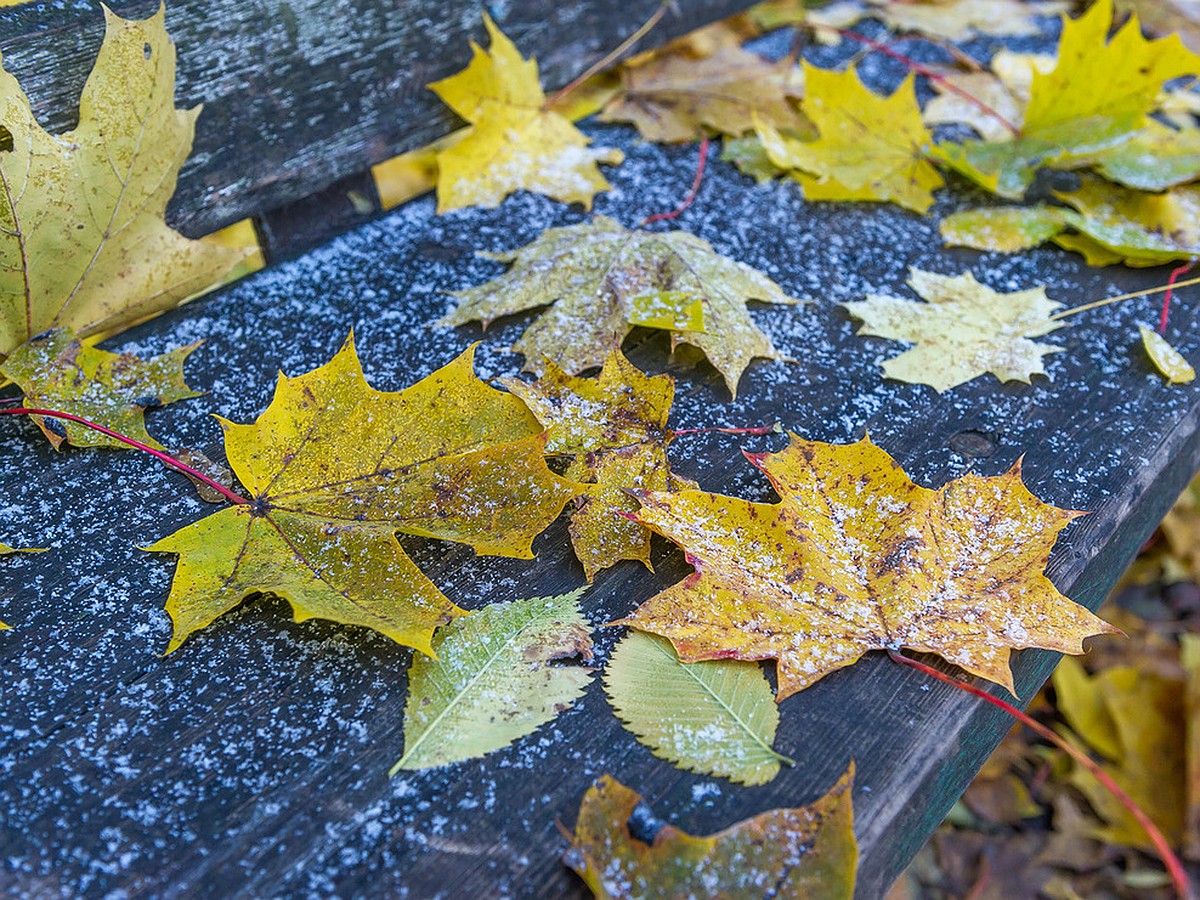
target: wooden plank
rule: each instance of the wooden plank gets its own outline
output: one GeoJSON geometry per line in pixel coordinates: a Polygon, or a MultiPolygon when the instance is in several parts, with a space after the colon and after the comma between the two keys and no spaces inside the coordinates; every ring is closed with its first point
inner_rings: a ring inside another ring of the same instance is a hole
{"type": "MultiPolygon", "coordinates": [[[[470,58],[469,39],[484,40],[481,14],[487,8],[525,54],[539,57],[545,85],[561,85],[620,43],[658,8],[659,0],[525,0],[488,6],[478,0],[180,0],[167,5],[167,26],[179,52],[178,101],[184,107],[204,103],[193,154],[183,170],[168,218],[187,235],[196,236],[308,196],[391,156],[427,144],[461,124],[424,85],[462,68],[470,58]]],[[[65,0],[59,4],[37,3],[0,11],[0,45],[5,67],[19,78],[44,126],[55,131],[71,128],[76,120],[78,97],[103,35],[103,15],[95,0],[65,0]]],[[[649,47],[750,5],[746,0],[691,0],[675,5],[644,43],[649,47]]],[[[157,9],[159,0],[116,0],[107,5],[126,18],[145,18],[157,9]]]]}
{"type": "MultiPolygon", "coordinates": [[[[0,617],[16,627],[0,636],[0,893],[25,894],[357,895],[583,897],[583,887],[561,864],[556,818],[570,826],[590,780],[607,771],[644,793],[660,816],[694,832],[710,832],[763,809],[812,801],[855,759],[859,774],[854,794],[862,858],[859,897],[877,898],[935,826],[1010,724],[989,708],[873,654],[784,702],[777,747],[799,762],[767,786],[747,788],[679,771],[653,757],[616,722],[596,682],[581,703],[541,732],[481,761],[388,779],[384,773],[400,754],[408,651],[365,631],[318,622],[291,624],[280,600],[252,600],[163,660],[169,627],[162,611],[173,563],[135,549],[211,511],[183,480],[130,453],[51,452],[27,423],[5,422],[0,434],[3,540],[53,551],[4,561],[0,568],[0,617]]],[[[877,290],[904,296],[908,264],[952,274],[973,266],[981,281],[1005,290],[1045,283],[1052,298],[1072,304],[1164,281],[1163,271],[1094,270],[1053,247],[1010,258],[942,250],[935,224],[962,199],[949,191],[930,219],[879,205],[805,204],[792,182],[759,187],[715,161],[682,224],[729,255],[765,270],[811,306],[756,309],[755,318],[795,363],[755,363],[732,403],[712,369],[671,363],[663,339],[645,339],[631,349],[638,365],[680,377],[673,427],[780,421],[805,437],[845,443],[869,432],[920,483],[935,487],[966,472],[1001,474],[1023,453],[1027,484],[1043,500],[1093,513],[1068,529],[1052,557],[1051,576],[1071,597],[1094,607],[1200,462],[1200,388],[1166,386],[1142,357],[1134,326],[1152,316],[1153,300],[1098,310],[1050,337],[1065,349],[1048,360],[1053,381],[1004,385],[985,377],[945,393],[882,380],[877,360],[900,349],[890,341],[861,339],[838,304],[877,290]]],[[[353,326],[369,378],[381,389],[401,388],[450,359],[480,332],[429,327],[450,301],[442,292],[474,285],[502,270],[472,251],[510,249],[583,214],[524,194],[493,210],[466,210],[438,218],[426,198],[304,256],[136,329],[113,346],[146,353],[206,337],[187,369],[206,397],[151,414],[150,430],[167,443],[221,452],[214,412],[249,421],[269,402],[277,367],[295,375],[327,361],[353,326]]],[[[536,543],[536,561],[477,558],[463,547],[404,539],[421,568],[464,607],[582,586],[561,520],[536,543]]],[[[596,208],[629,224],[676,203],[691,183],[696,149],[641,144],[626,128],[590,126],[594,138],[630,155],[596,208]]],[[[782,439],[698,435],[672,445],[675,466],[710,490],[767,500],[771,491],[739,452],[781,447],[782,439]]],[[[654,574],[627,563],[599,575],[583,603],[593,623],[613,620],[690,571],[680,552],[656,541],[654,574]]],[[[505,351],[528,320],[495,323],[479,348],[479,371],[486,377],[514,372],[520,361],[505,351]]],[[[1170,338],[1191,359],[1200,352],[1196,302],[1186,293],[1178,299],[1170,338]]],[[[1022,653],[1016,663],[1019,692],[1028,700],[1055,660],[1049,653],[1022,653]]],[[[598,663],[603,664],[619,630],[597,627],[598,663]]]]}

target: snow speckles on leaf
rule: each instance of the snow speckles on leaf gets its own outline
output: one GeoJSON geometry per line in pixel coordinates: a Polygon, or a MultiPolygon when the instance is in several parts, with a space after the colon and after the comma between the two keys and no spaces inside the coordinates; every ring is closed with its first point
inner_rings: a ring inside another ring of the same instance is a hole
{"type": "Polygon", "coordinates": [[[484,19],[492,44],[487,52],[472,42],[473,58],[465,70],[428,86],[449,106],[472,125],[463,139],[437,154],[438,174],[437,188],[439,213],[468,206],[494,207],[515,190],[530,190],[566,202],[579,202],[589,209],[595,193],[610,188],[597,163],[618,164],[625,158],[619,150],[589,147],[589,141],[565,116],[543,108],[546,100],[539,82],[536,61],[523,59],[513,44],[486,15],[484,19]]]}
{"type": "Polygon", "coordinates": [[[677,308],[697,300],[702,307],[704,331],[671,330],[673,346],[683,343],[698,347],[723,376],[731,392],[735,394],[740,377],[754,357],[780,357],[768,337],[753,324],[745,305],[748,300],[775,303],[794,303],[775,282],[757,270],[716,253],[709,243],[682,230],[663,233],[627,229],[611,218],[598,215],[582,224],[548,229],[526,247],[491,257],[514,265],[507,273],[481,286],[457,292],[458,307],[442,319],[442,324],[488,323],[497,318],[549,305],[513,346],[526,357],[526,369],[541,373],[547,358],[571,375],[602,364],[635,326],[638,297],[670,293],[677,308]]]}
{"type": "Polygon", "coordinates": [[[621,623],[670,638],[682,660],[777,658],[779,700],[803,689],[829,672],[851,664],[869,649],[908,649],[939,654],[972,673],[1012,689],[1009,649],[1037,646],[1066,653],[1082,653],[1081,638],[1114,629],[1058,592],[1043,573],[1058,533],[1080,514],[1044,504],[1024,488],[1018,467],[996,478],[968,474],[935,491],[915,485],[888,455],[866,439],[846,446],[811,442],[793,436],[790,446],[780,453],[749,457],[768,477],[782,500],[777,504],[756,503],[699,491],[643,495],[639,520],[684,548],[697,571],[685,580],[650,599],[621,623]]]}
{"type": "Polygon", "coordinates": [[[405,718],[405,750],[390,772],[444,765],[484,755],[509,744],[552,719],[582,695],[593,670],[580,665],[552,665],[557,661],[576,657],[588,663],[593,655],[588,623],[578,606],[581,590],[567,595],[492,604],[469,616],[456,620],[433,637],[434,658],[415,656],[411,667],[405,718]]]}
{"type": "Polygon", "coordinates": [[[175,50],[164,28],[162,8],[145,21],[127,21],[105,9],[106,35],[80,100],[79,124],[72,132],[49,135],[35,120],[27,98],[13,76],[0,69],[0,119],[11,136],[12,148],[0,153],[0,357],[6,356],[24,341],[52,327],[70,328],[81,336],[113,332],[130,323],[163,310],[212,285],[250,252],[184,238],[165,224],[164,213],[175,187],[177,173],[190,152],[198,109],[180,111],[174,107],[175,50]]]}
{"type": "Polygon", "coordinates": [[[1030,340],[1062,326],[1048,317],[1062,305],[1050,300],[1042,287],[1002,295],[976,281],[970,272],[957,276],[944,276],[913,268],[908,283],[926,302],[916,303],[882,295],[871,295],[867,300],[842,304],[850,314],[863,322],[858,333],[914,343],[914,347],[883,363],[885,375],[905,382],[927,384],[942,392],[988,372],[1003,381],[1015,380],[1029,382],[1034,374],[1046,374],[1041,358],[1062,348],[1030,340]]]}
{"type": "Polygon", "coordinates": [[[650,566],[650,531],[625,517],[639,506],[626,489],[669,490],[690,485],[671,474],[666,449],[674,435],[665,427],[674,395],[674,379],[667,375],[646,376],[614,349],[596,378],[572,377],[548,361],[542,378],[532,385],[517,379],[501,379],[501,383],[524,401],[548,433],[545,452],[572,457],[564,477],[580,483],[584,491],[571,518],[570,533],[573,547],[590,582],[598,571],[625,559],[636,559],[650,566]]]}
{"type": "Polygon", "coordinates": [[[852,790],[854,770],[853,763],[827,794],[808,806],[769,810],[710,836],[694,836],[668,824],[658,829],[649,844],[630,831],[629,823],[639,809],[649,812],[638,794],[605,774],[589,789],[582,802],[571,845],[563,861],[581,876],[598,900],[660,900],[689,897],[719,897],[743,900],[765,897],[818,897],[824,900],[850,900],[854,892],[858,853],[853,831],[852,790]]]}
{"type": "Polygon", "coordinates": [[[482,553],[531,559],[531,542],[559,513],[576,491],[545,467],[541,428],[519,399],[485,385],[472,374],[473,348],[413,386],[395,393],[374,390],[365,379],[351,339],[330,362],[304,376],[279,378],[273,402],[254,424],[242,425],[223,420],[229,464],[254,500],[218,512],[155,543],[147,549],[181,555],[167,607],[176,628],[169,650],[256,591],[269,591],[291,602],[297,621],[316,617],[373,628],[399,642],[429,652],[433,629],[461,614],[400,548],[395,532],[462,542],[482,553]]]}
{"type": "MultiPolygon", "coordinates": [[[[128,354],[115,354],[85,345],[66,329],[55,329],[36,336],[15,349],[0,365],[0,374],[17,384],[24,392],[26,406],[68,411],[160,450],[162,446],[145,431],[144,410],[200,395],[185,384],[182,363],[199,344],[192,344],[147,360],[128,354]]],[[[129,445],[75,423],[55,421],[52,427],[42,416],[33,418],[56,449],[66,440],[76,446],[127,449],[129,445]]]]}

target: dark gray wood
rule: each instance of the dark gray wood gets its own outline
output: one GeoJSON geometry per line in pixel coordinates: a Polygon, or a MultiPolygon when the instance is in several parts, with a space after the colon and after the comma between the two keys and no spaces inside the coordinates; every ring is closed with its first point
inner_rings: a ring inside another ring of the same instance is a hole
{"type": "MultiPolygon", "coordinates": [[[[653,757],[616,722],[595,682],[579,705],[536,735],[479,761],[389,780],[384,773],[400,753],[407,651],[369,632],[318,622],[290,625],[285,604],[267,598],[247,603],[166,659],[165,599],[173,562],[135,549],[211,511],[184,482],[132,453],[51,452],[28,423],[6,421],[0,430],[5,540],[53,550],[0,563],[0,617],[17,628],[0,636],[0,889],[9,893],[249,895],[583,896],[583,888],[561,864],[556,818],[570,825],[589,781],[607,771],[644,793],[659,815],[693,832],[709,832],[763,809],[812,801],[855,759],[859,774],[854,796],[862,856],[860,897],[877,898],[937,823],[1010,724],[990,709],[873,654],[784,702],[777,746],[799,762],[769,785],[750,789],[684,773],[653,757]]],[[[1052,297],[1074,303],[1161,281],[1163,271],[1093,270],[1054,248],[1010,258],[941,250],[935,223],[888,207],[804,203],[791,183],[758,188],[717,162],[682,224],[733,257],[766,270],[813,306],[756,310],[755,317],[796,364],[755,363],[732,404],[712,369],[668,362],[666,342],[654,337],[629,347],[638,365],[679,377],[675,427],[777,420],[806,437],[843,442],[869,431],[920,483],[934,487],[968,471],[998,475],[1022,454],[1029,488],[1048,502],[1093,512],[1067,530],[1052,559],[1051,575],[1069,596],[1094,607],[1196,467],[1200,389],[1168,387],[1151,371],[1136,343],[1135,324],[1151,317],[1153,301],[1099,310],[1052,337],[1065,349],[1049,361],[1053,380],[1003,386],[986,377],[946,393],[881,380],[876,359],[900,348],[891,342],[860,339],[837,303],[877,289],[907,296],[903,283],[909,263],[952,274],[972,266],[981,280],[999,287],[1046,284],[1052,297]]],[[[207,396],[151,414],[150,430],[167,443],[221,452],[213,411],[247,422],[269,402],[277,367],[298,374],[326,361],[354,326],[367,373],[379,388],[400,388],[449,360],[480,332],[430,327],[449,302],[441,291],[473,285],[501,270],[472,251],[508,249],[583,214],[540,198],[519,195],[499,208],[435,217],[430,199],[417,202],[310,253],[136,329],[112,346],[148,353],[206,337],[187,370],[207,396]]],[[[574,589],[584,582],[560,521],[537,542],[535,562],[475,557],[463,547],[405,539],[417,562],[464,606],[574,589]]],[[[596,139],[630,154],[597,209],[629,223],[676,202],[691,182],[695,150],[640,144],[625,128],[591,127],[596,139]]],[[[739,452],[781,447],[781,439],[703,435],[676,441],[671,452],[679,471],[712,490],[766,500],[771,491],[739,452]]],[[[584,602],[593,623],[615,619],[689,571],[681,554],[658,542],[653,574],[629,563],[600,574],[584,602]]],[[[520,361],[505,350],[528,319],[494,324],[478,352],[485,376],[513,373],[520,361]]],[[[1178,299],[1170,339],[1193,359],[1200,349],[1195,300],[1178,299]]],[[[1023,653],[1015,660],[1020,693],[1028,699],[1054,663],[1050,653],[1023,653]]],[[[945,196],[936,215],[977,199],[963,190],[945,196]]],[[[601,666],[617,633],[596,629],[601,666]]]]}
{"type": "MultiPolygon", "coordinates": [[[[485,41],[481,15],[486,8],[525,54],[539,58],[544,85],[561,85],[620,43],[656,10],[660,0],[537,0],[489,5],[477,0],[182,0],[168,4],[167,25],[179,53],[178,102],[185,107],[204,103],[193,154],[183,169],[168,220],[191,237],[309,196],[390,156],[427,144],[462,124],[424,85],[460,69],[470,60],[469,38],[485,41]]],[[[0,10],[0,45],[5,67],[19,78],[45,128],[64,131],[76,122],[78,97],[103,35],[103,16],[96,0],[67,0],[0,10]]],[[[746,0],[689,0],[675,5],[643,43],[647,48],[750,5],[746,0]]],[[[159,0],[114,0],[108,6],[127,18],[143,18],[157,10],[159,0]]]]}
{"type": "MultiPolygon", "coordinates": [[[[799,762],[768,785],[751,789],[681,772],[656,759],[619,726],[595,682],[578,705],[530,738],[478,761],[389,780],[384,773],[400,753],[408,651],[370,632],[316,621],[293,625],[281,600],[250,600],[168,658],[165,601],[174,563],[136,549],[212,511],[182,479],[131,453],[51,451],[28,422],[0,421],[0,541],[51,550],[0,561],[0,618],[16,627],[0,635],[0,894],[23,896],[137,895],[237,896],[584,896],[582,885],[560,865],[556,819],[570,825],[590,780],[607,771],[643,793],[660,817],[702,834],[768,808],[812,801],[855,759],[855,808],[862,857],[859,897],[881,896],[1010,726],[1004,716],[874,654],[784,702],[777,747],[799,762]]],[[[838,304],[877,290],[911,297],[903,283],[909,264],[949,274],[972,268],[980,281],[1005,290],[1045,283],[1052,297],[1070,305],[1165,281],[1165,271],[1088,270],[1077,257],[1051,247],[1012,258],[944,250],[935,228],[942,214],[985,199],[957,182],[926,219],[886,206],[805,203],[791,182],[759,187],[717,161],[680,225],[712,242],[719,251],[764,270],[811,306],[756,309],[756,319],[794,363],[755,363],[732,403],[712,368],[669,359],[663,338],[643,336],[628,345],[635,363],[679,378],[674,428],[779,421],[806,438],[847,442],[868,431],[919,483],[934,487],[969,471],[999,475],[1023,454],[1025,481],[1046,502],[1092,512],[1064,533],[1050,563],[1056,585],[1093,609],[1200,463],[1200,386],[1169,387],[1148,367],[1135,328],[1153,318],[1154,299],[1095,311],[1049,338],[1065,350],[1048,361],[1053,381],[1004,385],[985,377],[946,393],[882,380],[877,361],[900,345],[859,337],[838,304]]],[[[126,334],[111,348],[148,353],[207,338],[188,363],[189,378],[206,396],[150,414],[150,431],[166,443],[222,453],[214,412],[249,422],[269,403],[277,369],[299,374],[327,361],[353,326],[369,379],[383,390],[404,387],[452,358],[481,332],[430,327],[450,302],[443,292],[477,284],[502,270],[473,251],[509,249],[584,214],[544,199],[520,194],[496,210],[466,210],[437,218],[428,198],[126,334]]],[[[561,520],[536,542],[536,561],[478,558],[456,545],[404,539],[420,567],[463,607],[573,589],[584,583],[561,520]]],[[[676,204],[692,180],[695,150],[642,144],[627,128],[587,126],[597,141],[624,148],[630,159],[610,175],[616,190],[597,199],[596,209],[629,224],[676,204]]],[[[771,491],[739,451],[778,449],[783,439],[708,435],[677,439],[671,450],[677,470],[712,490],[765,501],[771,491]]],[[[681,553],[656,541],[653,573],[627,563],[600,574],[583,603],[594,624],[618,618],[690,571],[681,553]]],[[[507,351],[528,317],[489,328],[477,356],[484,377],[514,373],[521,362],[507,351]]],[[[1196,299],[1186,292],[1176,300],[1170,338],[1190,359],[1200,354],[1196,299]]],[[[1014,660],[1019,693],[1028,700],[1056,662],[1054,655],[1029,651],[1014,660]]],[[[903,72],[875,58],[863,67],[874,85],[893,86],[903,72]]],[[[602,666],[620,629],[597,628],[598,664],[602,666]]],[[[832,66],[839,51],[812,49],[815,62],[832,66]]]]}

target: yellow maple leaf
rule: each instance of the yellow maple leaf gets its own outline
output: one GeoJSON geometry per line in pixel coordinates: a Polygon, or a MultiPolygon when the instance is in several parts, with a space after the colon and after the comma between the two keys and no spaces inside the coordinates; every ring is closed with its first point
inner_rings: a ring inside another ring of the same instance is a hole
{"type": "Polygon", "coordinates": [[[619,164],[624,158],[620,150],[588,147],[590,141],[563,115],[545,108],[546,98],[539,82],[536,60],[524,60],[511,42],[486,14],[484,19],[491,43],[487,52],[472,41],[473,59],[464,71],[428,85],[446,104],[473,126],[462,139],[438,153],[438,212],[470,206],[494,207],[515,190],[529,190],[567,202],[577,202],[590,209],[594,194],[610,187],[598,168],[598,163],[619,164]]]}
{"type": "Polygon", "coordinates": [[[1116,630],[1059,593],[1043,573],[1058,533],[1080,514],[1042,503],[1023,485],[1018,464],[1001,477],[968,474],[935,491],[914,484],[888,454],[866,439],[846,446],[805,441],[792,434],[789,447],[778,453],[747,457],[767,475],[782,501],[775,505],[697,491],[638,494],[643,506],[636,519],[683,547],[696,570],[689,578],[653,597],[621,623],[671,639],[683,661],[724,658],[778,660],[778,699],[783,699],[874,649],[907,649],[938,654],[969,672],[1013,689],[1009,649],[1036,647],[1080,654],[1084,636],[1116,630]]]}
{"type": "Polygon", "coordinates": [[[108,334],[129,323],[161,311],[214,284],[250,251],[186,239],[165,225],[164,216],[180,167],[191,150],[195,121],[201,109],[177,110],[174,105],[175,51],[165,29],[163,8],[145,21],[125,21],[105,8],[106,37],[80,99],[79,125],[67,134],[49,135],[35,120],[28,100],[13,76],[0,68],[0,136],[9,149],[0,153],[0,358],[28,339],[52,327],[68,327],[81,337],[108,334]]]}
{"type": "Polygon", "coordinates": [[[656,54],[637,66],[627,65],[622,69],[622,87],[599,114],[602,121],[632,122],[647,140],[662,142],[692,141],[712,132],[737,137],[753,128],[752,115],[773,128],[804,132],[809,128],[791,100],[802,93],[802,75],[790,61],[776,64],[735,45],[722,47],[698,59],[685,52],[656,54]]]}
{"type": "Polygon", "coordinates": [[[1062,326],[1048,317],[1062,305],[1048,299],[1043,287],[1003,294],[977,282],[970,272],[957,276],[944,276],[912,268],[908,284],[928,302],[919,304],[883,295],[870,295],[867,300],[841,304],[863,323],[857,334],[884,337],[917,345],[882,364],[887,377],[911,383],[928,384],[940,392],[989,372],[1002,381],[1016,380],[1028,383],[1034,374],[1046,375],[1042,358],[1063,348],[1030,340],[1062,326]]]}
{"type": "Polygon", "coordinates": [[[674,435],[666,426],[676,386],[670,375],[646,376],[614,348],[596,378],[572,377],[548,360],[543,376],[533,385],[517,379],[501,379],[502,384],[523,400],[547,431],[546,453],[572,457],[564,477],[584,484],[585,490],[571,519],[569,536],[589,582],[598,571],[625,559],[637,559],[650,568],[650,531],[625,516],[636,511],[639,505],[625,490],[630,489],[665,491],[691,484],[671,474],[666,450],[674,435]]]}
{"type": "Polygon", "coordinates": [[[1006,141],[982,141],[937,145],[934,156],[973,181],[1002,196],[1016,198],[1024,194],[1037,168],[1103,151],[1127,141],[1146,124],[1165,81],[1187,74],[1200,74],[1200,57],[1188,50],[1176,35],[1157,40],[1145,40],[1135,15],[1110,39],[1106,40],[1113,18],[1112,0],[1099,0],[1081,18],[1064,20],[1056,67],[1048,73],[1034,71],[1020,135],[1006,141]]]}
{"type": "Polygon", "coordinates": [[[570,849],[564,854],[564,862],[580,875],[598,900],[664,900],[688,897],[745,898],[756,897],[821,898],[825,900],[850,900],[854,893],[858,852],[853,830],[852,792],[854,772],[853,762],[829,792],[809,806],[769,810],[709,836],[693,836],[670,825],[661,826],[650,840],[630,829],[643,802],[640,795],[606,775],[596,781],[582,801],[570,849]]]}
{"type": "MultiPolygon", "coordinates": [[[[186,385],[182,367],[184,359],[199,346],[198,342],[146,360],[130,354],[116,354],[84,345],[67,329],[53,329],[33,337],[14,350],[0,365],[0,373],[22,388],[27,406],[64,410],[102,424],[126,436],[161,450],[162,446],[146,432],[144,413],[146,409],[201,395],[186,385]]],[[[125,443],[75,423],[35,416],[34,420],[57,450],[65,440],[76,446],[127,448],[125,443]]]]}
{"type": "Polygon", "coordinates": [[[820,137],[808,143],[783,136],[766,122],[756,122],[756,130],[773,164],[791,173],[803,185],[805,196],[815,200],[863,200],[890,201],[923,214],[933,203],[932,191],[945,183],[925,157],[931,138],[922,120],[911,73],[894,93],[886,98],[874,93],[862,83],[853,67],[841,73],[804,64],[806,94],[802,109],[818,129],[820,137]]]}
{"type": "Polygon", "coordinates": [[[1139,333],[1143,346],[1156,369],[1172,384],[1180,384],[1189,383],[1195,379],[1196,374],[1194,369],[1180,353],[1158,332],[1144,326],[1139,326],[1139,333]]]}
{"type": "Polygon", "coordinates": [[[532,558],[531,542],[560,512],[576,490],[545,467],[541,428],[517,397],[488,387],[473,376],[473,347],[417,384],[397,393],[376,391],[366,383],[351,338],[329,364],[294,379],[281,375],[270,407],[251,425],[222,421],[230,466],[252,497],[251,502],[225,509],[180,530],[146,549],[181,556],[166,608],[175,626],[168,652],[254,592],[269,591],[290,601],[297,621],[317,617],[372,628],[401,643],[429,652],[433,629],[462,614],[415,565],[396,541],[395,532],[461,542],[484,554],[532,558]]]}

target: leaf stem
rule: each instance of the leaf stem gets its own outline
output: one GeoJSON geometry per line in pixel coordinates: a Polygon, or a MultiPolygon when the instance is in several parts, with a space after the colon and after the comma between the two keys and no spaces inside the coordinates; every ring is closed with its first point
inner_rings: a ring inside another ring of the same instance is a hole
{"type": "Polygon", "coordinates": [[[843,37],[881,53],[903,64],[912,71],[924,76],[973,105],[996,120],[1016,137],[1022,136],[1022,129],[988,104],[956,85],[944,76],[931,68],[889,47],[885,44],[855,31],[817,23],[809,23],[807,27],[831,30],[843,37]]]}
{"type": "Polygon", "coordinates": [[[1079,306],[1067,309],[1048,317],[1048,321],[1058,321],[1079,313],[1127,300],[1172,290],[1200,283],[1200,275],[1186,280],[1128,293],[1092,302],[1079,306]]]}
{"type": "Polygon", "coordinates": [[[545,103],[543,108],[550,109],[587,80],[614,62],[658,24],[665,14],[672,0],[663,0],[657,10],[636,30],[613,50],[587,68],[584,72],[553,94],[545,103]]]}
{"type": "Polygon", "coordinates": [[[1165,335],[1166,333],[1170,305],[1177,279],[1191,269],[1197,263],[1194,257],[1185,264],[1178,267],[1170,273],[1161,309],[1158,328],[1159,333],[1165,335]]]}
{"type": "Polygon", "coordinates": [[[13,408],[0,408],[0,415],[17,415],[42,416],[70,421],[105,435],[155,457],[166,465],[198,480],[219,493],[234,504],[247,505],[250,501],[194,468],[175,459],[168,454],[99,424],[76,415],[50,409],[17,407],[13,408]]]}
{"type": "Polygon", "coordinates": [[[1182,863],[1163,834],[1148,816],[1126,792],[1095,762],[1086,754],[1052,730],[1016,707],[984,690],[964,682],[918,660],[908,657],[897,651],[888,649],[888,655],[892,660],[980,698],[1002,710],[1065,752],[1078,764],[1089,771],[1132,815],[1150,838],[1167,870],[1180,900],[1192,900],[1190,881],[1182,863]]]}
{"type": "Polygon", "coordinates": [[[681,204],[671,211],[658,213],[647,217],[640,222],[639,227],[643,227],[653,222],[677,218],[692,205],[696,198],[704,175],[710,142],[706,135],[700,142],[696,172],[689,192],[681,204]]]}

